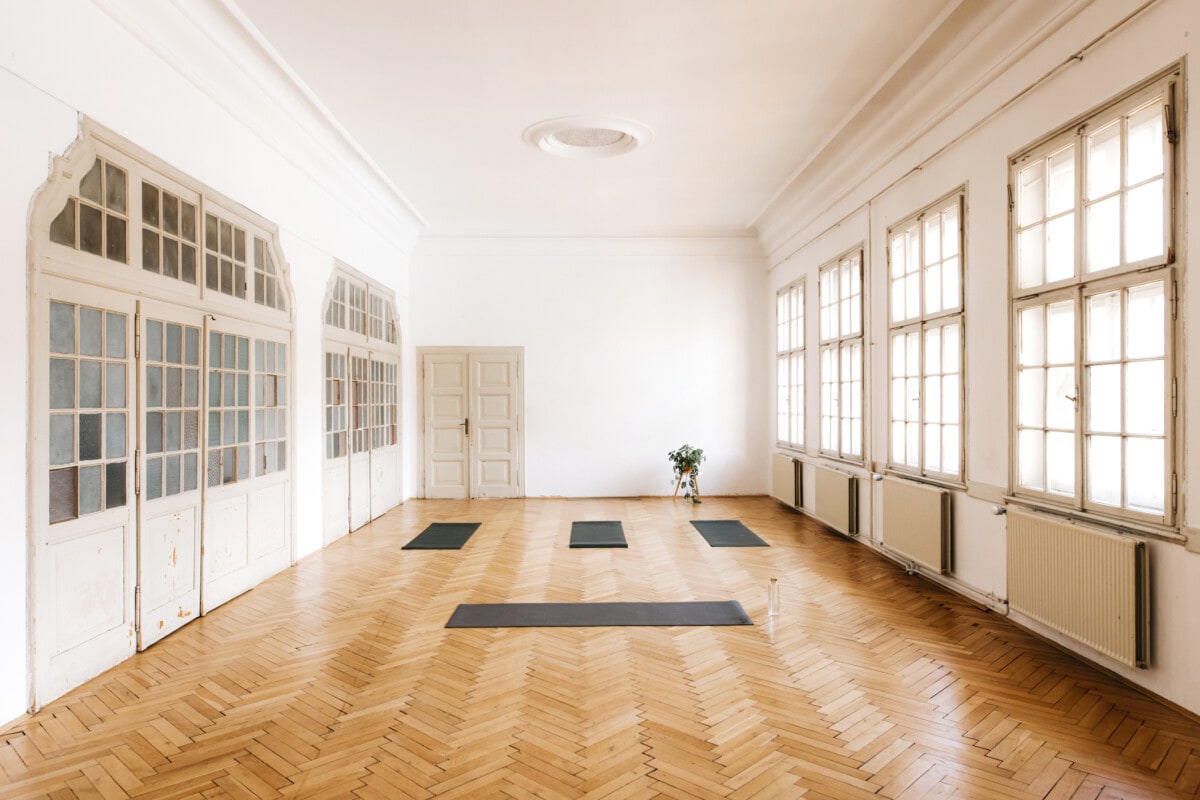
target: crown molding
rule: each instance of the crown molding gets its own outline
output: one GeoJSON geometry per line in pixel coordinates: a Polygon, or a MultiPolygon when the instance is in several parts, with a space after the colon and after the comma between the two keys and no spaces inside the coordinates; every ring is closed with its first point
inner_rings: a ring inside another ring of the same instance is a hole
{"type": "Polygon", "coordinates": [[[901,65],[875,87],[873,94],[827,138],[823,148],[810,156],[754,222],[771,265],[778,263],[828,221],[850,212],[871,197],[864,184],[888,186],[986,118],[988,112],[1004,104],[1013,95],[1008,86],[999,86],[1002,77],[1097,0],[1017,0],[1007,4],[968,2],[956,4],[901,65]]]}
{"type": "Polygon", "coordinates": [[[422,236],[417,243],[413,256],[443,257],[503,257],[508,256],[604,258],[621,257],[677,257],[734,259],[762,265],[764,256],[759,240],[752,230],[738,235],[686,236],[682,237],[654,236],[422,236]]]}
{"type": "Polygon", "coordinates": [[[131,3],[120,0],[91,0],[92,4],[129,33],[170,68],[247,127],[323,191],[386,238],[409,250],[427,223],[367,153],[339,123],[231,0],[158,0],[148,3],[131,3]]]}

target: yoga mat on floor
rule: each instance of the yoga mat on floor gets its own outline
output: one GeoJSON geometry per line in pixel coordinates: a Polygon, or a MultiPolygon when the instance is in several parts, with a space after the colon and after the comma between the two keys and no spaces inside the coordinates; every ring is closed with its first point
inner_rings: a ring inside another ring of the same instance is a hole
{"type": "Polygon", "coordinates": [[[753,624],[738,601],[696,601],[690,602],[517,603],[503,604],[463,604],[458,606],[446,624],[446,628],[553,627],[641,626],[717,626],[753,624]]]}
{"type": "Polygon", "coordinates": [[[421,533],[402,548],[406,550],[454,550],[461,549],[474,532],[480,527],[481,523],[475,522],[468,523],[432,523],[421,533]]]}
{"type": "Polygon", "coordinates": [[[628,548],[621,521],[573,521],[570,538],[570,548],[628,548]]]}
{"type": "Polygon", "coordinates": [[[695,527],[710,545],[714,547],[764,547],[770,545],[737,520],[694,520],[691,524],[695,527]]]}

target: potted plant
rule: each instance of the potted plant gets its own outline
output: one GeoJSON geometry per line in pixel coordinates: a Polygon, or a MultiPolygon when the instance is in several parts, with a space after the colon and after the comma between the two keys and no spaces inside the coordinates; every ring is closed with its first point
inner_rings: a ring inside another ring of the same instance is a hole
{"type": "Polygon", "coordinates": [[[686,480],[685,499],[689,499],[694,503],[701,503],[697,481],[700,470],[700,464],[704,459],[702,449],[692,447],[685,443],[680,447],[667,453],[671,463],[676,481],[675,495],[677,496],[680,485],[686,480]]]}

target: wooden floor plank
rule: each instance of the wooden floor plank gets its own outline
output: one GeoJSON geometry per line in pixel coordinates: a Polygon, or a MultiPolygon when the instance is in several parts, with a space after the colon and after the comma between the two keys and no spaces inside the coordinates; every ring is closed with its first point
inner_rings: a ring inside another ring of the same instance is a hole
{"type": "Polygon", "coordinates": [[[890,562],[766,498],[705,498],[703,518],[740,519],[772,546],[768,548],[709,548],[689,526],[697,507],[661,498],[598,500],[412,501],[196,621],[0,734],[0,797],[319,797],[828,798],[1192,797],[1200,784],[1200,725],[1008,623],[903,571],[890,562]],[[756,624],[745,628],[446,629],[444,624],[458,603],[725,600],[738,599],[756,624]],[[465,549],[432,554],[399,549],[429,523],[448,519],[484,523],[465,549]],[[570,551],[564,538],[572,520],[621,519],[631,547],[621,551],[570,551]],[[783,614],[767,622],[766,587],[770,577],[780,578],[783,614]]]}

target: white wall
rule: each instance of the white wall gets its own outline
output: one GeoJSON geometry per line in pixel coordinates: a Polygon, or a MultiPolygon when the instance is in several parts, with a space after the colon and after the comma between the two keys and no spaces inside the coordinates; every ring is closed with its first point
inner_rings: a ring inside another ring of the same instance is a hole
{"type": "MultiPolygon", "coordinates": [[[[1009,156],[1185,57],[1194,63],[1200,54],[1200,4],[1190,0],[1164,0],[1113,33],[1075,62],[1070,57],[1129,14],[1129,4],[1099,0],[985,87],[937,129],[915,141],[877,171],[863,176],[855,189],[835,206],[768,221],[773,230],[785,232],[767,243],[770,274],[765,301],[773,305],[775,290],[802,275],[808,276],[809,342],[815,342],[816,276],[820,265],[856,243],[866,243],[869,427],[866,464],[856,471],[882,470],[888,457],[886,228],[962,185],[966,187],[966,490],[954,492],[954,567],[949,581],[962,592],[1002,609],[1007,594],[1005,518],[989,512],[1009,488],[1009,342],[1007,165],[1009,156]]],[[[1152,665],[1147,671],[1126,668],[1026,619],[1017,620],[1135,683],[1192,711],[1200,712],[1200,643],[1200,555],[1177,542],[1147,537],[1152,571],[1152,665]]],[[[1177,239],[1184,321],[1181,507],[1183,532],[1192,535],[1191,549],[1200,549],[1200,519],[1187,501],[1200,493],[1200,475],[1191,472],[1200,441],[1200,368],[1192,365],[1200,340],[1187,320],[1200,312],[1200,282],[1188,280],[1188,232],[1200,230],[1200,204],[1187,200],[1186,189],[1200,181],[1200,113],[1192,110],[1185,121],[1181,171],[1185,202],[1183,226],[1177,239]]],[[[864,544],[877,547],[881,538],[880,485],[866,480],[864,544]]],[[[817,432],[817,358],[808,358],[808,438],[811,443],[817,432]]],[[[760,346],[772,355],[774,343],[769,332],[760,346]]],[[[773,400],[768,396],[765,408],[773,413],[773,400]]]]}
{"type": "MultiPolygon", "coordinates": [[[[0,106],[6,113],[0,131],[0,259],[9,290],[0,294],[0,366],[8,378],[0,445],[7,453],[25,452],[28,426],[27,236],[30,199],[47,177],[49,155],[62,153],[78,134],[78,114],[87,115],[178,169],[278,224],[294,291],[297,317],[294,468],[297,553],[301,556],[320,547],[321,428],[320,319],[325,287],[336,256],[397,291],[402,326],[408,324],[407,258],[419,227],[398,193],[379,180],[347,144],[328,132],[319,114],[290,91],[285,80],[216,4],[110,4],[105,0],[40,0],[36,4],[4,0],[0,42],[0,106]]],[[[12,459],[0,484],[0,725],[28,707],[26,494],[29,477],[23,465],[12,459]]]]}
{"type": "Polygon", "coordinates": [[[767,444],[766,377],[759,348],[768,323],[759,306],[766,279],[762,259],[754,239],[670,240],[433,240],[420,242],[413,256],[412,311],[418,346],[524,346],[526,495],[531,496],[625,496],[670,494],[674,488],[666,452],[686,442],[706,450],[700,485],[702,494],[759,494],[767,483],[761,453],[767,444]]]}

